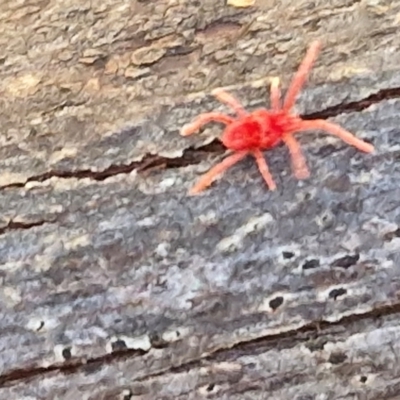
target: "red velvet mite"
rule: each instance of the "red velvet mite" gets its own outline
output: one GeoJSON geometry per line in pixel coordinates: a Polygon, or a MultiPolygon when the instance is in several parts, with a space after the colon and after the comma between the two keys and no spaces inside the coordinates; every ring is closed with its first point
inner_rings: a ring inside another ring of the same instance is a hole
{"type": "Polygon", "coordinates": [[[212,93],[219,101],[229,106],[236,114],[236,118],[217,112],[212,112],[201,114],[191,123],[184,126],[181,131],[181,136],[187,136],[194,133],[205,124],[212,121],[223,123],[226,127],[222,135],[221,140],[225,147],[234,152],[202,176],[195,186],[190,190],[189,194],[194,195],[202,191],[211,184],[216,177],[248,155],[254,156],[259,169],[270,190],[276,190],[276,185],[270,173],[262,151],[272,148],[282,142],[288,147],[291,157],[293,174],[299,179],[305,179],[310,175],[299,144],[294,135],[298,131],[323,130],[339,138],[362,151],[369,153],[374,150],[374,146],[357,138],[349,132],[334,124],[322,119],[310,120],[304,120],[291,111],[295,103],[296,98],[307,78],[321,47],[321,41],[314,41],[309,48],[307,53],[293,79],[282,104],[279,78],[273,78],[271,82],[270,94],[271,110],[259,109],[249,113],[242,106],[233,96],[221,89],[215,89],[212,93]]]}

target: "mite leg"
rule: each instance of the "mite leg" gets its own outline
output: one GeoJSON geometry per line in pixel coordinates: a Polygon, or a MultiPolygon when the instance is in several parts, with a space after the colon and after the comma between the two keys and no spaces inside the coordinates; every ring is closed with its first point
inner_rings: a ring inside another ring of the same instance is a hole
{"type": "Polygon", "coordinates": [[[221,162],[210,169],[207,173],[203,175],[193,188],[189,191],[189,195],[195,195],[202,191],[206,188],[211,185],[211,184],[217,176],[221,174],[229,168],[245,157],[249,153],[246,151],[241,151],[243,152],[238,152],[231,155],[226,158],[221,162]]]}
{"type": "Polygon", "coordinates": [[[297,179],[305,179],[309,177],[309,171],[307,167],[305,159],[299,144],[295,138],[290,134],[286,134],[282,139],[288,148],[291,156],[292,162],[292,168],[295,175],[297,179]]]}
{"type": "Polygon", "coordinates": [[[208,123],[213,121],[222,123],[227,125],[233,122],[235,118],[228,116],[221,113],[213,112],[201,114],[192,122],[183,126],[181,129],[180,134],[183,136],[188,136],[194,133],[198,130],[204,125],[208,123]]]}
{"type": "Polygon", "coordinates": [[[276,185],[269,170],[268,166],[262,153],[260,150],[254,150],[252,153],[256,160],[257,165],[261,174],[270,190],[272,191],[276,189],[276,185]]]}
{"type": "Polygon", "coordinates": [[[270,99],[271,107],[273,111],[277,111],[280,110],[281,106],[281,93],[279,85],[280,85],[280,79],[277,77],[273,78],[272,78],[271,82],[270,91],[270,99]]]}
{"type": "Polygon", "coordinates": [[[374,146],[358,138],[349,132],[334,124],[324,120],[311,120],[309,121],[302,121],[299,125],[298,130],[322,130],[327,132],[338,137],[348,144],[353,146],[364,152],[370,153],[374,151],[374,146]]]}
{"type": "Polygon", "coordinates": [[[296,100],[298,94],[305,82],[313,65],[318,54],[321,46],[321,42],[317,40],[312,42],[303,60],[293,78],[286,95],[283,106],[283,110],[287,112],[293,107],[296,100]]]}
{"type": "Polygon", "coordinates": [[[232,108],[239,117],[243,117],[247,115],[246,111],[240,103],[235,97],[224,90],[220,88],[216,88],[218,89],[215,89],[211,92],[220,102],[225,104],[232,108]]]}

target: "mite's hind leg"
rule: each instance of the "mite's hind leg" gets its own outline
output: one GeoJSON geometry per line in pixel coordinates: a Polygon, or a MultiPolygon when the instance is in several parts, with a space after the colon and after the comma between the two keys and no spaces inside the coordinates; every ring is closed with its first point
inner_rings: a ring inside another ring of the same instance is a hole
{"type": "Polygon", "coordinates": [[[261,174],[270,190],[272,191],[276,189],[276,185],[270,173],[269,169],[262,152],[259,150],[254,150],[252,153],[256,160],[257,165],[261,174]]]}
{"type": "Polygon", "coordinates": [[[295,176],[299,179],[305,179],[309,177],[309,173],[304,156],[299,144],[292,134],[286,134],[282,139],[288,148],[291,156],[292,164],[292,168],[295,176]]]}
{"type": "Polygon", "coordinates": [[[327,132],[338,137],[348,144],[353,146],[362,151],[368,153],[374,152],[374,146],[358,138],[349,132],[337,125],[324,120],[311,120],[309,121],[303,121],[299,124],[298,131],[303,130],[322,130],[327,132]]]}

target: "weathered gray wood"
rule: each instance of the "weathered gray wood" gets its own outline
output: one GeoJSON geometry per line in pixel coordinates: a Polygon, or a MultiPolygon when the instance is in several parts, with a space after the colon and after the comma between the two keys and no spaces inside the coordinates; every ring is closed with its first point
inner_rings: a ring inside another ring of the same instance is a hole
{"type": "Polygon", "coordinates": [[[23,4],[0,3],[1,102],[0,199],[0,398],[68,399],[165,398],[389,399],[399,395],[398,362],[399,225],[400,171],[398,167],[400,112],[400,58],[395,30],[400,9],[396,2],[314,2],[311,10],[305,2],[258,2],[256,7],[238,10],[218,1],[101,2],[52,1],[23,4]],[[308,85],[297,102],[300,113],[328,118],[376,145],[377,153],[367,156],[331,137],[310,134],[301,139],[312,177],[300,183],[292,176],[286,149],[279,148],[265,154],[278,185],[278,192],[268,192],[252,160],[239,163],[200,197],[185,196],[200,174],[224,156],[219,144],[208,146],[221,132],[216,125],[189,139],[178,136],[179,127],[200,112],[219,106],[207,93],[215,86],[229,85],[248,108],[267,104],[269,76],[280,75],[285,87],[312,37],[321,37],[326,45],[308,85]]]}
{"type": "MultiPolygon", "coordinates": [[[[90,1],[54,1],[17,7],[6,1],[2,7],[5,11],[0,33],[2,38],[1,54],[7,55],[1,70],[2,112],[0,118],[3,135],[2,150],[0,154],[2,176],[0,185],[12,184],[56,170],[103,170],[112,165],[128,164],[150,153],[175,157],[193,142],[177,137],[176,128],[203,109],[187,105],[184,95],[195,92],[201,99],[212,87],[245,83],[279,74],[286,84],[312,38],[321,37],[325,47],[314,72],[314,83],[342,81],[344,88],[348,83],[343,79],[364,76],[372,83],[341,90],[334,96],[323,86],[319,90],[323,93],[320,104],[312,99],[311,110],[318,111],[327,104],[332,105],[347,101],[364,99],[383,85],[380,73],[398,69],[399,57],[397,36],[392,33],[396,26],[396,2],[387,1],[380,5],[348,1],[314,2],[316,9],[312,13],[305,2],[267,2],[262,8],[236,9],[225,5],[223,1],[203,1],[200,6],[194,1],[171,2],[165,1],[137,2],[119,1],[95,5],[90,1]],[[153,115],[150,128],[138,136],[117,134],[120,130],[147,120],[153,115]],[[149,65],[135,66],[129,59],[140,62],[134,54],[140,50],[144,61],[154,61],[149,65]],[[153,49],[151,54],[165,54],[159,59],[150,59],[144,47],[153,49]],[[132,78],[132,69],[145,75],[138,80],[132,78]],[[13,34],[19,28],[21,35],[13,34]],[[172,107],[174,115],[168,115],[172,107]]],[[[258,93],[249,92],[243,101],[265,101],[266,87],[258,93]]],[[[216,105],[204,97],[204,107],[208,109],[216,105]]]]}
{"type": "MultiPolygon", "coordinates": [[[[339,398],[394,399],[399,387],[399,338],[398,316],[347,320],[339,324],[324,326],[318,335],[314,329],[306,329],[283,336],[272,337],[216,353],[212,356],[184,367],[145,377],[139,371],[145,367],[139,357],[129,357],[109,363],[95,363],[79,369],[76,373],[63,376],[55,372],[47,374],[47,387],[51,387],[54,398],[113,399],[142,399],[167,398],[190,399],[204,398],[221,399],[252,399],[287,398],[302,399],[315,398],[334,399],[339,398]]],[[[41,382],[41,377],[36,377],[30,385],[34,388],[31,394],[40,398],[48,398],[49,391],[41,382]]],[[[25,394],[28,389],[19,383],[11,390],[3,389],[14,396],[25,394]]],[[[158,351],[152,350],[155,356],[158,351]]]]}

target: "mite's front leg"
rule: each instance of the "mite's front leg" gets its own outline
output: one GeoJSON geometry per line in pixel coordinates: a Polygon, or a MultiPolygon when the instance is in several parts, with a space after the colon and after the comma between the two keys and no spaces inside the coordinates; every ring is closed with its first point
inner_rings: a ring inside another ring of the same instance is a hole
{"type": "Polygon", "coordinates": [[[181,129],[180,134],[183,136],[188,136],[194,133],[200,129],[204,125],[210,122],[218,122],[222,123],[226,125],[231,124],[235,119],[231,117],[221,113],[213,112],[207,113],[201,114],[192,122],[183,126],[181,129]]]}
{"type": "Polygon", "coordinates": [[[224,172],[229,168],[247,156],[248,152],[246,151],[240,151],[242,152],[237,152],[229,156],[209,170],[208,172],[204,174],[193,188],[189,191],[189,195],[196,195],[202,191],[209,186],[210,186],[216,177],[224,172]]]}

